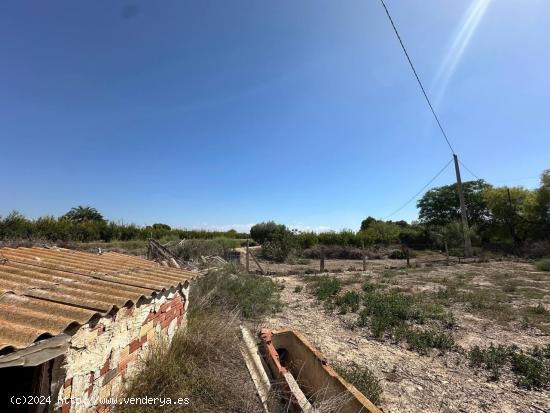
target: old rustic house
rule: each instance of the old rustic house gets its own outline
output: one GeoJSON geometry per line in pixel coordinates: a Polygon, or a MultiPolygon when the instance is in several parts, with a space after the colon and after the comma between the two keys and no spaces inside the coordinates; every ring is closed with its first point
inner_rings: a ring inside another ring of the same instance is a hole
{"type": "Polygon", "coordinates": [[[50,401],[56,409],[65,412],[106,409],[105,398],[116,395],[125,377],[135,368],[138,358],[143,357],[150,344],[162,337],[170,341],[177,328],[185,323],[189,282],[197,273],[162,266],[142,258],[111,252],[95,254],[56,248],[1,248],[0,253],[0,380],[3,384],[2,406],[21,411],[47,411],[50,407],[39,402],[50,401]],[[32,405],[20,397],[35,396],[32,405]]]}

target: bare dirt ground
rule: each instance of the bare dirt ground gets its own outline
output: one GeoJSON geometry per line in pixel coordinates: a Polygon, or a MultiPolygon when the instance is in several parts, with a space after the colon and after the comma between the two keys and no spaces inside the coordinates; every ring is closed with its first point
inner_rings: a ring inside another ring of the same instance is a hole
{"type": "MultiPolygon", "coordinates": [[[[371,337],[367,328],[351,327],[358,314],[329,314],[308,290],[303,275],[287,275],[275,277],[281,284],[282,311],[265,323],[271,329],[291,328],[305,333],[309,340],[320,349],[330,362],[351,363],[367,366],[378,376],[383,390],[383,400],[380,407],[387,412],[550,412],[550,390],[526,390],[516,385],[514,376],[509,370],[503,373],[499,381],[489,381],[486,370],[477,371],[470,366],[465,352],[476,344],[486,348],[490,343],[515,344],[523,349],[550,343],[550,327],[548,316],[531,316],[530,307],[541,304],[550,309],[550,274],[536,271],[532,263],[494,262],[425,268],[401,269],[388,269],[388,267],[404,267],[404,262],[377,260],[368,262],[368,271],[340,272],[333,275],[345,281],[345,289],[359,289],[364,280],[387,284],[388,288],[415,294],[433,291],[452,286],[476,293],[482,301],[498,300],[498,305],[478,311],[459,303],[450,307],[456,321],[453,333],[457,348],[443,354],[435,350],[427,355],[421,355],[407,349],[406,345],[377,340],[371,337]]],[[[361,261],[327,261],[327,269],[361,268],[361,261]]],[[[292,273],[294,269],[304,270],[303,266],[282,267],[280,272],[292,273]]]]}

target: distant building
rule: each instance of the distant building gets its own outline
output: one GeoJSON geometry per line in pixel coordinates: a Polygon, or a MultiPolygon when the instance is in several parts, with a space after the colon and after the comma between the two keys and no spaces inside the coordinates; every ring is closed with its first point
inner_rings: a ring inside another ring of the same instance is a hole
{"type": "Polygon", "coordinates": [[[197,273],[162,266],[142,258],[112,252],[93,254],[63,249],[31,248],[0,248],[0,381],[3,385],[1,411],[43,412],[51,410],[64,412],[105,411],[109,408],[104,399],[118,394],[123,379],[135,369],[138,359],[144,357],[150,344],[161,339],[171,340],[177,328],[185,324],[188,301],[189,282],[197,273]],[[20,399],[33,395],[34,399],[20,399]]]}

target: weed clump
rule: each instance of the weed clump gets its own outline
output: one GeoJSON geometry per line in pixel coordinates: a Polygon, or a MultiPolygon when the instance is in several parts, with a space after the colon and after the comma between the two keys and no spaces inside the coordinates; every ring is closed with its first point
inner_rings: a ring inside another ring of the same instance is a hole
{"type": "Polygon", "coordinates": [[[359,308],[361,300],[361,295],[354,291],[348,291],[341,296],[337,296],[335,300],[335,305],[338,307],[341,314],[345,314],[348,312],[357,312],[359,308]]]}
{"type": "Polygon", "coordinates": [[[511,353],[510,361],[512,370],[518,377],[517,382],[518,386],[528,389],[538,389],[550,386],[550,362],[519,352],[511,353]]]}
{"type": "Polygon", "coordinates": [[[541,259],[543,260],[539,260],[536,264],[536,267],[538,271],[550,271],[550,259],[541,259]]]}
{"type": "Polygon", "coordinates": [[[419,301],[410,295],[395,291],[386,291],[380,290],[380,285],[367,281],[362,284],[363,293],[356,291],[348,291],[339,295],[343,283],[335,277],[323,276],[309,281],[309,290],[318,300],[323,301],[325,310],[330,313],[338,307],[340,315],[350,312],[358,312],[358,319],[351,327],[368,327],[375,338],[382,339],[387,336],[392,338],[398,342],[402,340],[406,340],[411,350],[424,353],[433,348],[445,351],[454,346],[454,340],[451,332],[439,330],[452,328],[454,324],[452,316],[439,304],[419,301]],[[432,320],[433,328],[416,331],[411,327],[415,324],[423,324],[427,319],[432,320]]]}
{"type": "Polygon", "coordinates": [[[422,354],[426,354],[429,349],[435,348],[443,351],[450,350],[455,344],[453,336],[449,333],[432,330],[418,331],[408,329],[405,334],[405,338],[411,350],[416,351],[422,354]]]}
{"type": "Polygon", "coordinates": [[[494,346],[492,343],[488,348],[482,349],[478,346],[473,347],[468,354],[468,359],[469,357],[471,367],[479,368],[482,367],[490,372],[489,379],[492,381],[497,381],[500,379],[501,371],[506,364],[510,354],[515,351],[515,348],[503,345],[494,346]]]}
{"type": "Polygon", "coordinates": [[[374,291],[377,287],[376,284],[374,284],[368,281],[365,281],[362,285],[362,290],[365,292],[370,293],[374,291]]]}
{"type": "Polygon", "coordinates": [[[360,313],[358,322],[359,326],[364,326],[369,325],[374,336],[378,338],[382,338],[386,332],[403,325],[408,320],[422,321],[423,317],[414,304],[414,299],[410,296],[394,292],[375,292],[365,293],[363,303],[365,308],[360,313]]]}
{"type": "Polygon", "coordinates": [[[341,291],[342,287],[342,282],[337,278],[324,275],[316,278],[310,283],[309,287],[312,292],[317,299],[321,301],[324,301],[337,295],[341,291]]]}
{"type": "Polygon", "coordinates": [[[222,270],[212,271],[197,280],[193,290],[200,296],[209,295],[211,305],[218,307],[226,312],[228,308],[238,310],[243,318],[257,320],[274,313],[279,310],[281,305],[278,286],[272,279],[254,275],[250,275],[242,273],[238,274],[222,270]]]}
{"type": "Polygon", "coordinates": [[[379,404],[381,400],[382,388],[375,374],[367,367],[361,367],[354,364],[350,366],[338,365],[334,366],[335,370],[347,381],[352,384],[374,404],[379,404]]]}
{"type": "Polygon", "coordinates": [[[540,303],[536,306],[527,308],[529,309],[527,310],[533,314],[540,315],[545,315],[549,312],[545,307],[545,306],[540,303]]]}
{"type": "Polygon", "coordinates": [[[517,348],[517,346],[510,346],[500,345],[494,346],[492,343],[487,349],[481,349],[478,345],[471,349],[468,354],[471,366],[477,368],[483,368],[489,371],[489,380],[496,381],[500,379],[502,369],[509,364],[512,372],[517,376],[516,383],[518,386],[528,389],[538,389],[550,387],[550,344],[541,348],[537,346],[533,347],[527,354],[517,348]]]}

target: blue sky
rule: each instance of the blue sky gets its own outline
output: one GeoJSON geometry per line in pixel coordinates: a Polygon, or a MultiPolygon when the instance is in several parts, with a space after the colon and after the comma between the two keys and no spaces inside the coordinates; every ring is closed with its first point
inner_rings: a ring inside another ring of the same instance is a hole
{"type": "MultiPolygon", "coordinates": [[[[451,154],[434,123],[378,0],[187,1],[178,0],[123,2],[111,1],[3,1],[0,7],[0,171],[3,181],[0,193],[0,216],[16,209],[29,216],[58,215],[79,204],[92,205],[112,220],[144,224],[163,222],[177,227],[243,228],[268,218],[299,228],[357,228],[366,215],[384,218],[406,201],[450,159],[451,154]]],[[[458,155],[474,173],[496,184],[535,186],[541,170],[550,167],[550,2],[543,0],[386,1],[458,155]]],[[[417,213],[414,201],[391,219],[414,219],[417,213]]],[[[450,167],[433,184],[448,184],[454,179],[450,167]]]]}

